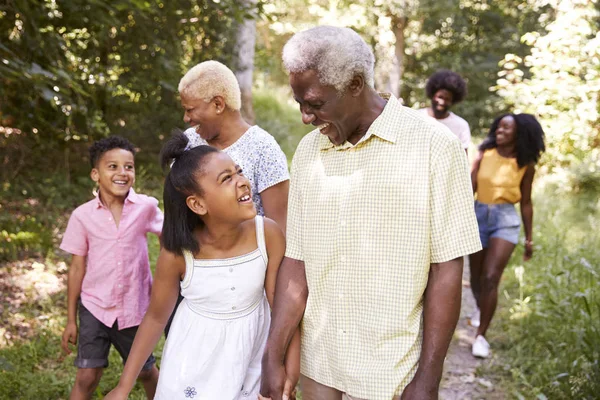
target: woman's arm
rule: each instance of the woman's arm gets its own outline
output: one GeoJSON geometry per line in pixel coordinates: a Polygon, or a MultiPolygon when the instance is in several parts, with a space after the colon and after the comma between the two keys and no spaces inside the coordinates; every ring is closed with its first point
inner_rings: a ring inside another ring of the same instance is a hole
{"type": "MultiPolygon", "coordinates": [[[[185,273],[185,262],[184,258],[161,248],[157,263],[156,272],[151,294],[150,305],[139,327],[128,358],[118,385],[113,394],[126,395],[131,391],[144,364],[156,345],[172,312],[178,296],[180,282],[185,273]]],[[[106,398],[121,398],[120,396],[110,397],[106,398]]]]}
{"type": "Polygon", "coordinates": [[[535,165],[529,165],[521,182],[520,188],[521,190],[521,198],[520,205],[525,235],[525,250],[523,258],[526,261],[531,258],[533,251],[532,231],[533,215],[533,206],[531,198],[532,186],[533,180],[535,173],[535,165]]]}
{"type": "Polygon", "coordinates": [[[275,221],[279,226],[285,236],[287,217],[289,187],[289,180],[284,181],[279,183],[266,189],[262,192],[260,194],[262,200],[265,216],[275,221]]]}
{"type": "Polygon", "coordinates": [[[480,166],[483,156],[483,151],[479,151],[477,157],[472,166],[471,173],[471,179],[473,191],[474,195],[477,191],[477,177],[480,166]]]}

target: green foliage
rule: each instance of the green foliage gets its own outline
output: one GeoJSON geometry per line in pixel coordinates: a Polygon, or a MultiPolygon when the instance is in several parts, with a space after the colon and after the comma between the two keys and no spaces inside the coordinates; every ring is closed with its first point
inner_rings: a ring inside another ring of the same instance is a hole
{"type": "Polygon", "coordinates": [[[286,91],[278,91],[262,89],[254,92],[253,97],[253,104],[256,115],[256,123],[272,135],[273,135],[290,161],[297,146],[301,138],[313,129],[305,125],[301,121],[301,116],[298,108],[288,102],[293,97],[286,91]]]}
{"type": "Polygon", "coordinates": [[[3,182],[28,173],[33,169],[67,173],[77,172],[83,148],[71,142],[89,142],[112,133],[126,136],[146,151],[156,153],[163,137],[181,122],[180,107],[175,93],[178,81],[188,67],[207,58],[228,62],[232,46],[231,27],[246,11],[233,0],[213,1],[209,0],[139,1],[135,0],[97,1],[15,0],[0,6],[0,96],[3,100],[0,106],[0,157],[3,163],[0,177],[3,182]],[[45,153],[43,158],[31,156],[45,153]]]}
{"type": "Polygon", "coordinates": [[[532,54],[524,58],[513,54],[507,54],[502,63],[503,69],[495,90],[518,111],[538,114],[548,138],[548,155],[543,160],[550,170],[566,169],[570,175],[570,181],[575,189],[600,188],[600,33],[597,22],[600,15],[600,1],[570,0],[557,3],[555,20],[547,26],[547,35],[533,31],[522,36],[522,41],[532,47],[532,54]]]}
{"type": "Polygon", "coordinates": [[[493,345],[501,350],[501,358],[509,364],[503,368],[511,373],[506,378],[506,385],[523,398],[534,398],[541,395],[554,399],[595,399],[600,389],[600,288],[597,283],[600,276],[600,254],[597,247],[600,242],[600,215],[598,211],[600,205],[596,196],[587,195],[554,197],[554,188],[549,186],[535,197],[536,226],[534,233],[535,251],[533,259],[523,265],[520,251],[513,256],[510,268],[506,270],[503,285],[504,297],[490,333],[493,345]]]}

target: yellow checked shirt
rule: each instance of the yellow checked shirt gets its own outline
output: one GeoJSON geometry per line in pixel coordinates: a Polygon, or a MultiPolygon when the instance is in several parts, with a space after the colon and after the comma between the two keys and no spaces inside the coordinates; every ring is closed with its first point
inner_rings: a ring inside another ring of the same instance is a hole
{"type": "Polygon", "coordinates": [[[410,382],[417,368],[422,342],[422,302],[431,263],[448,261],[481,249],[474,209],[467,159],[459,141],[447,128],[402,105],[391,96],[382,113],[374,122],[364,137],[354,146],[348,142],[335,146],[316,129],[302,139],[293,158],[287,234],[287,257],[305,262],[309,294],[302,325],[302,374],[321,383],[360,398],[372,400],[389,400],[410,382]]]}

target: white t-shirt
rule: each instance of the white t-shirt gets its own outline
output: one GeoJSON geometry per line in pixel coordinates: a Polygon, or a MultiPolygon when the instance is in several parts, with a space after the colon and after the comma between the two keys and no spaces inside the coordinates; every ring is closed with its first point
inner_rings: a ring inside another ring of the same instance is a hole
{"type": "MultiPolygon", "coordinates": [[[[242,169],[244,176],[250,180],[253,201],[259,215],[264,215],[264,210],[260,193],[272,186],[290,179],[286,156],[272,135],[256,125],[249,128],[238,140],[224,150],[242,169]]],[[[209,144],[197,134],[194,127],[188,129],[183,133],[189,138],[188,149],[201,145],[209,144]]]]}
{"type": "Polygon", "coordinates": [[[441,123],[450,129],[450,131],[456,135],[461,142],[464,149],[468,149],[471,141],[471,134],[469,126],[466,120],[465,120],[452,112],[449,112],[449,116],[443,119],[437,119],[429,115],[428,108],[423,108],[419,110],[419,111],[431,118],[441,123]]]}

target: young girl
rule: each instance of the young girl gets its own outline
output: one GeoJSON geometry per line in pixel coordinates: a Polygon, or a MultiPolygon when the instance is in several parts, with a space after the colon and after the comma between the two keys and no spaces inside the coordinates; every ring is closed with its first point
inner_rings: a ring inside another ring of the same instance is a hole
{"type": "Polygon", "coordinates": [[[471,320],[471,325],[478,328],[472,351],[474,356],[484,358],[489,356],[490,346],[485,337],[488,328],[496,308],[500,278],[518,241],[520,226],[520,222],[514,204],[519,202],[525,233],[525,244],[524,259],[528,260],[533,253],[532,231],[533,207],[531,200],[532,185],[536,164],[541,154],[545,150],[543,129],[535,118],[529,114],[506,114],[496,119],[491,126],[490,132],[479,148],[479,153],[471,173],[474,192],[477,196],[475,208],[483,250],[470,255],[471,286],[478,308],[471,320]]]}
{"type": "MultiPolygon", "coordinates": [[[[228,155],[210,146],[199,146],[185,151],[188,139],[182,134],[177,134],[164,146],[161,156],[163,167],[171,162],[171,169],[165,180],[164,194],[165,220],[162,235],[163,248],[158,258],[155,281],[152,290],[150,305],[137,334],[118,386],[108,395],[106,399],[126,399],[141,368],[158,341],[176,302],[180,286],[184,300],[175,315],[170,333],[164,347],[160,374],[155,399],[257,399],[260,387],[261,362],[270,324],[270,306],[273,300],[277,272],[285,250],[284,234],[272,220],[257,216],[248,180],[228,155]]],[[[286,361],[287,387],[294,388],[299,376],[299,345],[296,341],[289,345],[292,353],[286,361]]]]}

